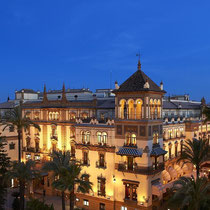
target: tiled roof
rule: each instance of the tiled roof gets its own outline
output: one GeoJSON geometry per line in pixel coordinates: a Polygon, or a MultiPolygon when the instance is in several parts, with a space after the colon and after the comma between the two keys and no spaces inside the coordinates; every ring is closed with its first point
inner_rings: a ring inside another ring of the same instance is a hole
{"type": "Polygon", "coordinates": [[[113,98],[109,99],[97,100],[97,107],[103,109],[111,109],[109,108],[114,109],[115,107],[115,100],[116,99],[113,98]]]}
{"type": "Polygon", "coordinates": [[[168,152],[164,150],[158,145],[153,145],[152,152],[151,150],[150,156],[157,156],[164,155],[168,152]]]}
{"type": "Polygon", "coordinates": [[[189,101],[176,101],[170,100],[172,101],[164,100],[163,103],[163,109],[200,109],[201,107],[200,103],[189,101]]]}
{"type": "Polygon", "coordinates": [[[15,103],[12,101],[8,101],[10,102],[6,102],[0,103],[0,109],[11,109],[15,107],[15,103]]]}
{"type": "Polygon", "coordinates": [[[22,93],[20,92],[29,93],[37,93],[37,92],[31,89],[22,89],[18,91],[16,92],[18,93],[22,93]]]}
{"type": "Polygon", "coordinates": [[[130,156],[141,157],[142,155],[142,151],[138,150],[140,149],[135,148],[121,147],[117,153],[117,155],[125,156],[123,155],[130,156]]]}
{"type": "Polygon", "coordinates": [[[119,89],[113,91],[114,93],[117,92],[128,92],[145,91],[149,91],[162,92],[166,92],[162,90],[161,90],[159,86],[154,82],[141,70],[137,70],[134,74],[129,77],[124,83],[120,85],[119,89]],[[149,84],[149,88],[144,88],[144,86],[147,81],[149,84]]]}

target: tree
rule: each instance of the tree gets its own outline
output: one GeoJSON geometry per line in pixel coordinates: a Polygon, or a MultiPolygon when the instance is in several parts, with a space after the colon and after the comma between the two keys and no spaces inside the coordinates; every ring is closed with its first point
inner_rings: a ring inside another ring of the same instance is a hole
{"type": "Polygon", "coordinates": [[[11,170],[7,173],[8,177],[8,179],[16,179],[19,181],[20,197],[20,209],[23,210],[24,210],[24,202],[25,189],[26,185],[30,183],[33,180],[31,179],[37,178],[39,177],[39,173],[38,171],[34,169],[35,165],[35,162],[31,160],[30,160],[25,163],[23,162],[13,162],[13,164],[11,170]]]}
{"type": "Polygon", "coordinates": [[[32,199],[32,198],[27,202],[26,206],[26,210],[54,210],[54,208],[52,204],[51,205],[51,206],[48,205],[43,202],[38,200],[39,199],[32,199]]]}
{"type": "Polygon", "coordinates": [[[89,180],[89,175],[87,174],[81,174],[82,167],[81,167],[80,163],[74,162],[76,161],[71,161],[69,166],[67,169],[66,173],[62,179],[62,181],[60,184],[64,183],[69,192],[70,206],[70,210],[74,210],[75,196],[75,189],[77,185],[77,192],[88,193],[91,189],[92,191],[92,184],[89,180]]]}
{"type": "Polygon", "coordinates": [[[5,181],[5,174],[7,173],[8,169],[10,166],[10,159],[7,154],[5,150],[4,151],[4,146],[7,144],[3,142],[3,138],[0,138],[0,209],[4,209],[3,208],[5,202],[5,198],[7,185],[5,181]]]}
{"type": "Polygon", "coordinates": [[[177,161],[177,163],[179,163],[183,161],[183,164],[189,163],[193,164],[196,168],[197,179],[199,176],[201,164],[205,161],[206,161],[209,149],[208,141],[204,139],[198,140],[194,138],[191,142],[191,140],[186,140],[186,142],[183,146],[183,151],[177,161]]]}
{"type": "MultiPolygon", "coordinates": [[[[42,169],[44,171],[51,171],[53,174],[54,178],[58,178],[59,181],[61,177],[64,172],[64,169],[67,168],[70,162],[70,154],[71,153],[67,152],[62,153],[61,151],[59,152],[54,151],[52,154],[52,159],[54,160],[45,163],[42,169]]],[[[59,186],[55,183],[57,183],[57,180],[54,180],[52,184],[52,186],[56,189],[60,190],[61,191],[62,203],[62,210],[65,210],[65,189],[63,186],[59,186]]]]}
{"type": "Polygon", "coordinates": [[[49,162],[45,163],[44,167],[43,168],[44,171],[52,171],[54,176],[57,178],[53,181],[52,186],[56,189],[60,190],[62,193],[62,209],[65,210],[65,200],[64,193],[67,189],[68,190],[70,194],[70,210],[74,210],[75,192],[75,188],[76,184],[78,187],[78,191],[85,193],[92,189],[91,188],[92,184],[87,178],[90,176],[86,174],[81,174],[81,170],[82,170],[80,163],[77,162],[70,159],[70,153],[68,152],[54,152],[53,155],[53,160],[49,162]]]}
{"type": "Polygon", "coordinates": [[[201,178],[197,178],[195,181],[194,177],[180,177],[179,180],[175,181],[172,190],[173,195],[172,195],[171,199],[169,199],[168,207],[170,207],[173,209],[190,210],[209,209],[210,203],[210,194],[209,196],[210,189],[210,185],[208,182],[207,178],[203,177],[201,178]]]}
{"type": "Polygon", "coordinates": [[[209,107],[205,107],[203,111],[203,115],[204,114],[206,118],[205,117],[205,122],[206,122],[210,121],[210,108],[209,107]]]}
{"type": "Polygon", "coordinates": [[[5,114],[4,120],[1,120],[3,125],[5,125],[3,130],[5,130],[8,126],[10,129],[14,129],[17,131],[18,135],[18,159],[20,163],[21,161],[21,141],[23,128],[25,130],[29,128],[32,126],[36,128],[40,131],[40,126],[36,124],[27,117],[27,112],[23,117],[22,113],[22,109],[21,105],[14,108],[14,109],[7,112],[5,114]]]}

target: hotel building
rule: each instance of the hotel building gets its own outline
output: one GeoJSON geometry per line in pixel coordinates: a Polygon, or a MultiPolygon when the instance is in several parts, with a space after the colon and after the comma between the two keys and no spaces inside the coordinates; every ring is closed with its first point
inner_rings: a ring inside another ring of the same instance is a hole
{"type": "MultiPolygon", "coordinates": [[[[85,194],[77,193],[75,205],[84,209],[119,210],[152,209],[152,206],[158,206],[164,195],[171,186],[173,181],[182,175],[190,175],[193,171],[193,165],[180,165],[176,164],[177,157],[181,154],[184,142],[188,139],[205,137],[209,139],[210,133],[210,124],[203,124],[202,109],[206,106],[205,99],[200,102],[190,101],[189,95],[164,98],[163,82],[159,86],[154,82],[143,72],[139,60],[136,72],[119,86],[116,81],[114,90],[98,90],[94,94],[88,89],[73,90],[64,88],[60,91],[47,91],[45,86],[43,93],[36,92],[32,93],[27,89],[16,92],[16,100],[23,100],[23,114],[41,126],[41,132],[32,127],[25,132],[23,130],[22,156],[23,160],[31,159],[37,161],[37,167],[41,167],[44,162],[49,161],[52,150],[70,151],[72,158],[80,161],[83,167],[82,171],[89,174],[89,179],[93,184],[93,191],[85,194]]],[[[42,183],[34,183],[34,191],[44,188],[48,194],[59,194],[51,186],[53,178],[50,174],[44,175],[42,183]]]]}

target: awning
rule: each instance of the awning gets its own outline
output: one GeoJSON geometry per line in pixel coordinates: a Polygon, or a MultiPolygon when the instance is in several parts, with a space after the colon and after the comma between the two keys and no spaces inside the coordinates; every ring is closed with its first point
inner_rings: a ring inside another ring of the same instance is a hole
{"type": "Polygon", "coordinates": [[[150,156],[157,156],[164,155],[168,152],[159,147],[155,147],[157,148],[153,148],[150,154],[150,156]]]}
{"type": "Polygon", "coordinates": [[[121,147],[117,153],[115,154],[123,156],[128,156],[141,157],[142,155],[142,151],[138,149],[135,148],[121,147]]]}
{"type": "Polygon", "coordinates": [[[167,171],[168,171],[168,172],[173,180],[174,179],[177,177],[177,173],[175,169],[171,166],[170,166],[167,171]]]}
{"type": "Polygon", "coordinates": [[[153,195],[157,195],[159,198],[164,192],[164,186],[159,182],[155,182],[157,183],[152,184],[152,193],[153,195]]]}
{"type": "Polygon", "coordinates": [[[179,175],[182,175],[183,174],[183,170],[182,169],[179,165],[175,165],[174,168],[179,175]]]}
{"type": "Polygon", "coordinates": [[[167,182],[171,180],[171,177],[169,173],[165,170],[163,170],[162,175],[163,176],[163,180],[167,182]]]}

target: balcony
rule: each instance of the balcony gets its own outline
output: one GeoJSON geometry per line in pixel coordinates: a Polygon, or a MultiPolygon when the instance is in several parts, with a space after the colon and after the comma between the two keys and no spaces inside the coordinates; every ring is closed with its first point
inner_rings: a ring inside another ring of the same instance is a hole
{"type": "Polygon", "coordinates": [[[107,167],[107,166],[106,162],[104,162],[96,161],[96,168],[106,169],[107,167]]]}
{"type": "Polygon", "coordinates": [[[134,163],[134,164],[129,166],[127,163],[128,162],[122,162],[115,165],[118,167],[116,167],[118,171],[120,171],[124,172],[140,174],[149,175],[155,174],[164,170],[164,163],[158,163],[156,166],[156,168],[154,165],[149,167],[141,167],[136,164],[138,163],[134,163]]]}
{"type": "Polygon", "coordinates": [[[131,204],[129,205],[135,204],[136,205],[137,203],[137,199],[133,199],[127,198],[125,196],[124,201],[124,202],[128,204],[128,205],[131,204]]]}
{"type": "Polygon", "coordinates": [[[128,114],[120,116],[119,115],[119,119],[126,120],[140,120],[144,119],[144,118],[143,114],[128,114]]]}

